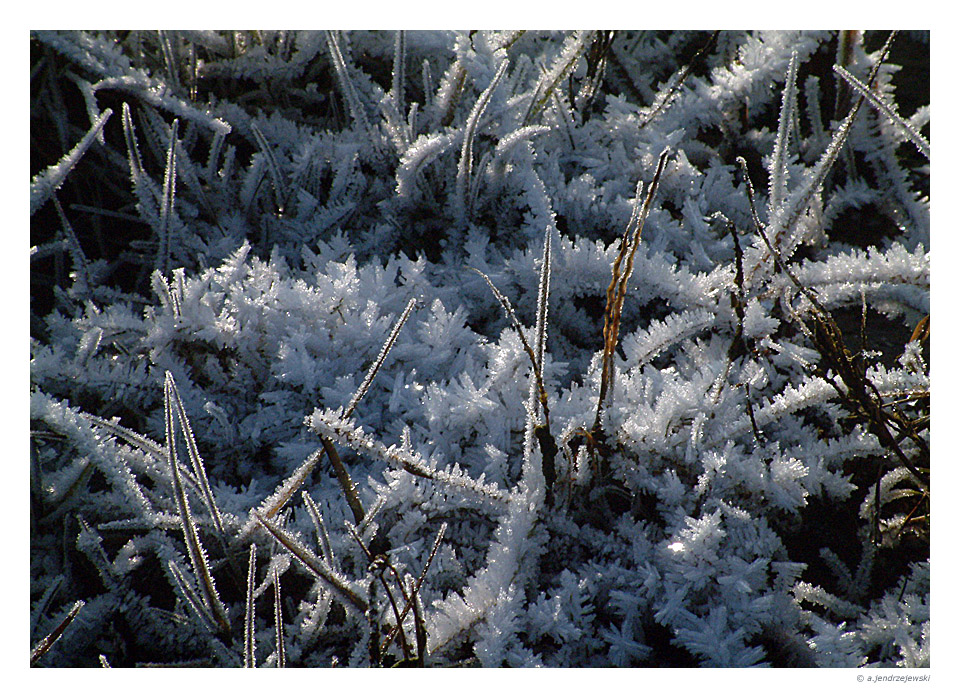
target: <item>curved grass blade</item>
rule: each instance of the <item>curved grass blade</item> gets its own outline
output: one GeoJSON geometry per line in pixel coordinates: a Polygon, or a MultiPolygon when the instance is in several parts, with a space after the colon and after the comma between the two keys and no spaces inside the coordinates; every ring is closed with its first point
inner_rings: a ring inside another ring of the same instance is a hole
{"type": "Polygon", "coordinates": [[[90,289],[90,277],[88,271],[89,262],[80,244],[79,240],[62,207],[56,195],[52,194],[52,198],[59,218],[63,227],[67,249],[71,257],[78,276],[77,285],[84,293],[90,289]]]}
{"type": "Polygon", "coordinates": [[[458,166],[456,182],[458,198],[461,208],[460,214],[465,218],[469,215],[469,196],[473,166],[473,142],[475,138],[478,125],[490,102],[493,94],[506,71],[509,61],[505,58],[500,64],[489,86],[482,92],[470,113],[464,128],[464,133],[460,160],[458,166]]]}
{"type": "Polygon", "coordinates": [[[529,462],[529,455],[532,451],[532,438],[536,437],[541,454],[541,470],[544,478],[545,490],[545,501],[549,507],[553,502],[553,486],[556,480],[556,468],[555,459],[559,450],[550,429],[548,400],[542,378],[542,368],[544,360],[548,314],[550,280],[552,259],[551,244],[553,233],[553,226],[548,226],[545,235],[538,292],[534,353],[537,365],[541,367],[539,378],[531,383],[528,404],[528,420],[526,438],[525,462],[529,462]],[[543,412],[543,424],[537,420],[536,407],[538,403],[543,412]]]}
{"type": "MultiPolygon", "coordinates": [[[[545,230],[544,246],[541,263],[541,273],[539,279],[534,352],[537,364],[542,368],[544,357],[546,338],[548,306],[552,259],[552,225],[545,230]]],[[[545,397],[542,384],[539,385],[541,402],[545,404],[545,397]]]]}
{"type": "Polygon", "coordinates": [[[798,64],[797,52],[794,52],[791,56],[783,94],[777,134],[769,167],[769,188],[770,196],[769,205],[770,215],[781,205],[785,197],[786,185],[790,126],[795,118],[797,106],[797,89],[796,84],[798,64]]]}
{"type": "Polygon", "coordinates": [[[144,170],[140,153],[133,125],[131,111],[128,103],[124,102],[122,109],[122,120],[125,139],[127,146],[131,170],[131,175],[135,182],[143,176],[144,170]]]}
{"type": "Polygon", "coordinates": [[[280,216],[283,216],[285,210],[286,200],[283,183],[279,166],[273,151],[265,137],[255,122],[251,122],[250,127],[258,146],[265,157],[267,161],[269,175],[274,192],[276,200],[277,209],[280,216]]]}
{"type": "Polygon", "coordinates": [[[171,246],[171,218],[173,214],[175,199],[176,167],[176,144],[178,132],[179,120],[174,118],[171,128],[170,142],[168,150],[164,178],[163,193],[161,202],[159,228],[158,232],[159,240],[158,255],[154,266],[165,275],[169,269],[171,246]]]}
{"type": "Polygon", "coordinates": [[[525,352],[530,359],[533,365],[534,374],[537,386],[538,394],[545,396],[546,394],[543,382],[540,363],[537,358],[537,354],[530,345],[520,323],[508,298],[501,292],[487,275],[478,269],[469,267],[486,281],[493,294],[503,308],[508,320],[513,328],[518,334],[525,352]]]}
{"type": "Polygon", "coordinates": [[[405,112],[404,103],[405,66],[407,49],[406,32],[402,30],[398,30],[395,35],[394,59],[392,76],[391,89],[398,112],[402,115],[405,112]]]}
{"type": "MultiPolygon", "coordinates": [[[[783,243],[783,237],[794,228],[797,221],[810,204],[813,197],[820,188],[841,151],[865,97],[861,94],[835,132],[828,146],[806,178],[782,204],[768,222],[766,233],[773,245],[785,259],[789,259],[793,252],[792,245],[786,247],[783,243]]],[[[881,50],[878,58],[867,80],[867,85],[873,82],[897,32],[892,32],[881,50]]]]}
{"type": "Polygon", "coordinates": [[[521,125],[528,125],[537,117],[551,99],[553,94],[571,72],[582,55],[593,32],[588,30],[576,32],[565,41],[562,51],[551,68],[542,75],[534,91],[521,125]]]}
{"type": "Polygon", "coordinates": [[[328,31],[325,33],[327,43],[338,79],[351,115],[359,127],[366,132],[370,132],[370,125],[364,109],[358,97],[356,89],[348,70],[342,53],[336,31],[328,31]]]}

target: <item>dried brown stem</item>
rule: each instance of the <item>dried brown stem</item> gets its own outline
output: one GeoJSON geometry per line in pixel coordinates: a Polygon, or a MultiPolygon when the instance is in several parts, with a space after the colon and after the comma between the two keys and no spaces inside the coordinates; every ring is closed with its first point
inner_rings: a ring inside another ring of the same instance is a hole
{"type": "MultiPolygon", "coordinates": [[[[640,209],[635,206],[633,213],[621,240],[620,248],[614,263],[611,282],[607,290],[603,334],[603,349],[600,390],[596,417],[593,428],[594,435],[602,432],[602,415],[612,388],[615,350],[618,340],[621,316],[629,279],[632,273],[635,255],[640,243],[644,223],[656,192],[669,151],[665,148],[660,156],[656,172],[640,209]],[[626,258],[626,266],[621,274],[620,268],[626,258]]],[[[637,201],[641,194],[642,185],[637,186],[637,201]]]]}

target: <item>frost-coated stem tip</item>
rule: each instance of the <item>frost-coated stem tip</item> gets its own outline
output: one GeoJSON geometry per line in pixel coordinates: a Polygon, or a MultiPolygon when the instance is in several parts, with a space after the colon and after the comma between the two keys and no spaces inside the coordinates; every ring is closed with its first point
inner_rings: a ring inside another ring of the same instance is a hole
{"type": "Polygon", "coordinates": [[[76,601],[69,612],[50,634],[47,635],[34,649],[31,653],[30,663],[33,664],[46,654],[53,645],[61,636],[66,629],[73,621],[86,602],[81,599],[76,601]]]}

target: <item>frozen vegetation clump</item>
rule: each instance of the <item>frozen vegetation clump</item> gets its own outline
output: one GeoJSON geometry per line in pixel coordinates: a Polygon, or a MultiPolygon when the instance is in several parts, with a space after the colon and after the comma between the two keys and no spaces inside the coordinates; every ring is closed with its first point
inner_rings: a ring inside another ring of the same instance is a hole
{"type": "Polygon", "coordinates": [[[789,32],[37,32],[31,39],[31,662],[37,666],[721,666],[921,667],[929,664],[929,127],[927,33],[789,32]]]}

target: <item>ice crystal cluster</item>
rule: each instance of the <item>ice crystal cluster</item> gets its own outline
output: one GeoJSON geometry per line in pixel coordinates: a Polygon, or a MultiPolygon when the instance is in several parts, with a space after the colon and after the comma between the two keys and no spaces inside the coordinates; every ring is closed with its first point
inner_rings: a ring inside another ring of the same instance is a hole
{"type": "Polygon", "coordinates": [[[35,32],[31,38],[31,651],[36,666],[739,666],[916,667],[929,663],[929,127],[926,33],[537,31],[283,32],[129,32],[35,32]]]}

